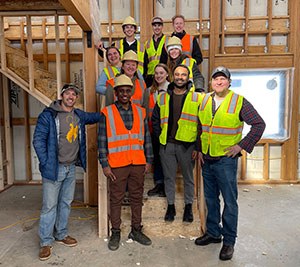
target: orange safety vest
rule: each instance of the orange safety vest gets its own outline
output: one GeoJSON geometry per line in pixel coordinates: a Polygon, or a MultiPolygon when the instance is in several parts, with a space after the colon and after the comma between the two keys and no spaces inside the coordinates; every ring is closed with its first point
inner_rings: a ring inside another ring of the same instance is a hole
{"type": "MultiPolygon", "coordinates": [[[[139,79],[136,79],[135,82],[135,91],[133,95],[131,97],[131,101],[135,104],[139,105],[140,106],[142,105],[143,97],[146,86],[145,82],[139,79]]],[[[110,85],[114,88],[114,78],[111,79],[106,81],[106,88],[109,84],[110,85]]],[[[114,96],[114,102],[116,99],[114,94],[114,96]]]]}
{"type": "Polygon", "coordinates": [[[156,103],[156,98],[155,100],[154,95],[155,94],[151,93],[149,95],[149,107],[148,122],[149,130],[151,134],[153,130],[152,127],[152,121],[151,119],[154,107],[156,103]]]}
{"type": "Polygon", "coordinates": [[[181,39],[182,45],[183,46],[182,49],[182,53],[186,55],[191,58],[192,57],[193,43],[193,39],[194,37],[188,34],[185,34],[183,38],[181,39]]]}
{"type": "Polygon", "coordinates": [[[104,108],[100,111],[105,115],[106,119],[106,128],[108,148],[108,152],[107,159],[109,164],[111,168],[115,168],[127,166],[132,164],[135,165],[142,165],[146,164],[146,160],[144,150],[144,121],[146,114],[145,109],[138,106],[132,103],[133,117],[133,124],[131,130],[127,130],[120,114],[115,104],[113,104],[104,108]]]}

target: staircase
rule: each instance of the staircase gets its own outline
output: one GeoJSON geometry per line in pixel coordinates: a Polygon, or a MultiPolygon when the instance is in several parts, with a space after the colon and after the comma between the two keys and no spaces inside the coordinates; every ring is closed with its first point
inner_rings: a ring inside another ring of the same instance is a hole
{"type": "MultiPolygon", "coordinates": [[[[197,204],[197,197],[195,196],[193,207],[194,222],[190,223],[182,222],[184,208],[183,187],[183,176],[178,172],[176,179],[176,189],[175,202],[176,214],[174,222],[165,222],[164,219],[167,207],[167,202],[166,198],[158,197],[148,197],[147,192],[150,189],[154,187],[152,174],[147,175],[145,179],[144,192],[143,205],[142,220],[143,230],[150,238],[155,237],[159,237],[186,238],[191,239],[202,235],[201,228],[200,213],[197,204]]],[[[121,218],[122,222],[121,227],[122,235],[125,236],[130,232],[131,226],[131,211],[130,206],[122,206],[121,218]]]]}
{"type": "MultiPolygon", "coordinates": [[[[34,90],[30,90],[29,85],[29,72],[28,59],[25,55],[25,51],[10,46],[10,40],[5,39],[6,65],[6,70],[2,70],[2,73],[34,97],[47,106],[54,100],[58,99],[57,94],[57,81],[52,73],[39,67],[39,63],[33,60],[34,76],[34,90]]],[[[75,107],[78,108],[83,109],[83,94],[80,94],[75,107]]]]}

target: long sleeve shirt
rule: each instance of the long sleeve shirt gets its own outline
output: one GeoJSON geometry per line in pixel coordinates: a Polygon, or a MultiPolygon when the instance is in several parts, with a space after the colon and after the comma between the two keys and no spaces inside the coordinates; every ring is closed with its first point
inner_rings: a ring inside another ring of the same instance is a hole
{"type": "MultiPolygon", "coordinates": [[[[110,166],[107,159],[108,151],[107,131],[106,126],[106,119],[105,115],[101,112],[100,119],[98,135],[99,160],[99,161],[103,168],[110,166]]],[[[151,138],[150,133],[148,127],[147,116],[144,121],[144,151],[146,159],[146,162],[152,164],[154,156],[153,154],[151,138]]],[[[133,112],[131,102],[128,110],[124,109],[116,100],[114,104],[117,108],[127,130],[131,130],[133,125],[133,112]]]]}
{"type": "MultiPolygon", "coordinates": [[[[251,125],[250,131],[248,133],[238,144],[239,146],[247,152],[250,153],[253,151],[255,145],[260,139],[264,131],[265,127],[265,123],[264,121],[258,113],[253,106],[247,99],[243,98],[243,102],[242,107],[240,111],[239,116],[240,121],[243,121],[249,125],[251,125]]],[[[214,116],[218,109],[215,108],[216,106],[214,99],[215,93],[213,93],[212,96],[212,115],[214,116]]],[[[206,157],[204,158],[214,158],[209,155],[208,154],[204,156],[206,157]]]]}
{"type": "MultiPolygon", "coordinates": [[[[108,78],[104,70],[102,70],[101,74],[98,79],[96,86],[96,93],[98,93],[104,95],[105,95],[106,89],[106,83],[108,79],[108,78]]],[[[121,69],[122,68],[118,67],[117,68],[119,71],[120,73],[121,69]]]]}

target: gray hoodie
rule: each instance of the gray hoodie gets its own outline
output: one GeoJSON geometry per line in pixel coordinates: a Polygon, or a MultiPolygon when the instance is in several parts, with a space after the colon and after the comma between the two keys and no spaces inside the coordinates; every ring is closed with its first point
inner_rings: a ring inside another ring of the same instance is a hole
{"type": "Polygon", "coordinates": [[[57,112],[56,123],[57,129],[59,134],[58,143],[58,149],[59,147],[58,155],[59,163],[63,165],[69,165],[75,163],[77,159],[79,150],[79,138],[78,134],[79,130],[79,120],[78,116],[74,113],[74,109],[70,112],[64,111],[61,105],[61,100],[56,100],[51,103],[50,107],[57,112]]]}

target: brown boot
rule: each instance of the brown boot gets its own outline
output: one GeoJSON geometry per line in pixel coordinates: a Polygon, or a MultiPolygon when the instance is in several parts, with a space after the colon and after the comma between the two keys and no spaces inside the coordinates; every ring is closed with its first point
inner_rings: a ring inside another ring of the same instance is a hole
{"type": "Polygon", "coordinates": [[[45,261],[43,260],[48,260],[51,256],[51,254],[52,246],[44,246],[40,248],[40,251],[39,256],[40,260],[45,261]]]}
{"type": "Polygon", "coordinates": [[[64,245],[69,247],[73,247],[77,245],[77,241],[76,239],[69,236],[65,237],[64,239],[60,240],[56,240],[56,242],[64,245]]]}

